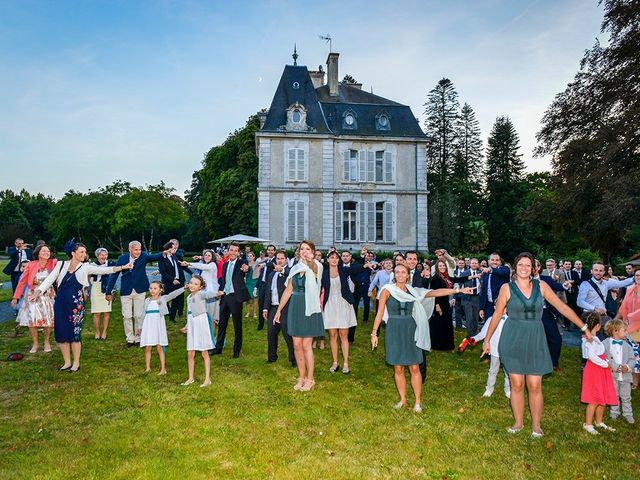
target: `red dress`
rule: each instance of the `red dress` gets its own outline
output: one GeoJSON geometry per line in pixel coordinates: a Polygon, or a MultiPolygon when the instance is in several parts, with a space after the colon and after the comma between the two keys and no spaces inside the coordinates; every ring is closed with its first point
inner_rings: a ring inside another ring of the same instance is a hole
{"type": "MultiPolygon", "coordinates": [[[[618,397],[616,393],[612,373],[610,369],[601,367],[597,365],[588,359],[583,371],[583,375],[581,395],[581,402],[589,404],[606,405],[618,405],[618,397]]],[[[606,361],[606,357],[604,353],[598,356],[606,361]]]]}

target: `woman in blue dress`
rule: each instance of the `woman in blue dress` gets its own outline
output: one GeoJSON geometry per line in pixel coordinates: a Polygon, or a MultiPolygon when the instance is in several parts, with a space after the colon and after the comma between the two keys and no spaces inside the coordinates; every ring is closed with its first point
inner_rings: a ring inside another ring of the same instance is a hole
{"type": "Polygon", "coordinates": [[[400,410],[407,405],[406,391],[405,367],[409,368],[411,383],[415,397],[414,412],[418,413],[422,412],[421,400],[422,388],[422,377],[418,366],[424,361],[422,350],[431,350],[428,319],[433,311],[435,303],[433,298],[462,293],[471,295],[473,288],[444,288],[433,290],[412,287],[409,282],[410,270],[406,264],[396,264],[393,283],[384,285],[381,289],[378,308],[371,335],[372,350],[378,346],[378,329],[383,319],[387,324],[385,334],[385,354],[387,363],[393,365],[395,384],[401,400],[393,407],[400,410]]]}
{"type": "Polygon", "coordinates": [[[509,375],[511,386],[511,406],[515,423],[506,430],[510,433],[516,433],[523,429],[524,403],[524,388],[527,387],[532,425],[532,437],[537,438],[542,437],[541,420],[543,405],[543,397],[541,388],[543,375],[551,372],[553,368],[542,320],[543,307],[545,299],[564,316],[581,329],[590,341],[591,336],[585,325],[569,306],[563,303],[545,282],[534,279],[535,260],[532,254],[525,252],[517,256],[514,262],[515,268],[514,279],[501,287],[492,318],[483,346],[483,354],[490,354],[490,340],[502,316],[506,313],[508,317],[504,324],[498,346],[500,359],[509,375]]]}
{"type": "Polygon", "coordinates": [[[64,364],[59,370],[64,371],[76,372],[80,369],[81,335],[85,311],[84,288],[89,286],[90,275],[102,275],[109,274],[132,268],[133,262],[123,266],[98,266],[94,264],[86,263],[87,253],[85,244],[70,241],[65,247],[65,251],[70,258],[69,261],[58,262],[55,268],[33,293],[34,301],[37,296],[45,293],[55,282],[57,286],[57,292],[54,307],[54,336],[63,356],[64,364]],[[73,363],[70,357],[73,352],[73,363]]]}
{"type": "Polygon", "coordinates": [[[274,317],[274,323],[280,323],[281,312],[290,300],[287,316],[287,327],[288,333],[292,338],[299,377],[294,389],[301,391],[310,391],[314,386],[314,357],[312,345],[314,337],[324,336],[324,326],[320,303],[320,285],[323,269],[322,264],[315,259],[315,246],[313,242],[305,240],[299,246],[300,261],[291,268],[286,283],[286,287],[274,317]]]}

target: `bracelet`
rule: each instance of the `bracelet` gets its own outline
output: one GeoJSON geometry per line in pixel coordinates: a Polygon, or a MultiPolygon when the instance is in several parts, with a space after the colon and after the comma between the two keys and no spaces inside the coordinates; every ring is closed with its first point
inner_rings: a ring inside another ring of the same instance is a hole
{"type": "Polygon", "coordinates": [[[456,294],[460,293],[460,288],[458,287],[457,286],[455,290],[456,294]]]}
{"type": "Polygon", "coordinates": [[[372,332],[371,335],[371,337],[377,337],[377,333],[376,332],[372,332]]]}
{"type": "Polygon", "coordinates": [[[580,328],[580,329],[583,333],[584,332],[588,330],[588,327],[586,323],[581,327],[580,328]]]}

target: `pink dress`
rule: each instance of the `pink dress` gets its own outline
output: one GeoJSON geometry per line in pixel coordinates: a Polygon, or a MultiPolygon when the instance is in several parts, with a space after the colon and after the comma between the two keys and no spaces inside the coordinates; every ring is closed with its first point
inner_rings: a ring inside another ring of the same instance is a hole
{"type": "Polygon", "coordinates": [[[583,339],[582,344],[583,356],[587,358],[587,361],[583,371],[583,375],[581,395],[581,402],[589,404],[606,405],[618,406],[618,397],[616,393],[612,373],[606,358],[604,351],[604,346],[598,338],[594,337],[590,343],[583,339]]]}

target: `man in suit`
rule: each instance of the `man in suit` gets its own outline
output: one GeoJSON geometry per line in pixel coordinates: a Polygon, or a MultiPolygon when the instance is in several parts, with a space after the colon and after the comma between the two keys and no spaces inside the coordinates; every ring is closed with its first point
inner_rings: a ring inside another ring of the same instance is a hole
{"type": "MultiPolygon", "coordinates": [[[[175,246],[172,254],[178,262],[178,266],[184,259],[184,250],[180,248],[180,244],[179,240],[174,238],[169,240],[175,246]]],[[[184,314],[184,295],[180,295],[179,297],[171,302],[172,303],[177,300],[177,316],[182,317],[184,314]]],[[[184,277],[184,272],[191,274],[193,273],[189,268],[181,267],[184,277]]]]}
{"type": "MultiPolygon", "coordinates": [[[[453,319],[455,323],[455,328],[463,328],[463,324],[465,319],[465,314],[463,304],[463,300],[466,295],[461,294],[452,295],[454,300],[453,313],[453,319]]],[[[459,258],[456,262],[456,268],[454,269],[453,276],[458,277],[463,276],[466,270],[468,270],[465,265],[465,261],[463,258],[459,258]]]]}
{"type": "Polygon", "coordinates": [[[589,277],[589,272],[585,269],[583,269],[583,265],[581,260],[576,260],[574,263],[574,267],[571,272],[572,278],[572,289],[574,297],[569,296],[567,297],[569,304],[576,314],[579,316],[582,314],[582,310],[577,304],[577,297],[579,290],[580,286],[584,281],[588,281],[589,277]]]}
{"type": "MultiPolygon", "coordinates": [[[[267,275],[272,271],[276,261],[276,246],[271,244],[267,246],[266,252],[267,256],[264,261],[264,265],[257,284],[258,294],[259,311],[264,312],[264,306],[265,292],[268,288],[266,282],[267,275]]],[[[259,315],[257,330],[262,330],[264,327],[264,322],[265,320],[262,315],[259,315]]]]}
{"type": "MultiPolygon", "coordinates": [[[[542,270],[541,274],[549,277],[555,281],[560,283],[564,282],[566,278],[565,273],[562,269],[558,268],[557,264],[555,259],[550,258],[546,260],[546,269],[542,270]]],[[[556,295],[563,303],[567,303],[567,299],[566,294],[564,290],[560,291],[561,292],[555,291],[556,295]]],[[[558,311],[557,315],[558,321],[562,324],[564,324],[568,329],[569,323],[558,311]]]]}
{"type": "Polygon", "coordinates": [[[480,308],[479,314],[481,319],[486,320],[493,315],[495,308],[495,302],[498,296],[500,289],[504,284],[509,282],[511,273],[509,267],[502,266],[501,257],[496,253],[492,253],[488,260],[489,266],[481,269],[483,273],[480,287],[481,291],[479,308],[480,308]]]}
{"type": "Polygon", "coordinates": [[[288,304],[282,311],[279,323],[274,324],[273,320],[283,294],[286,287],[285,283],[290,269],[287,265],[288,260],[284,251],[280,251],[275,256],[275,267],[268,272],[265,281],[265,285],[263,289],[263,304],[262,317],[267,323],[267,337],[268,343],[267,362],[270,363],[277,361],[278,336],[281,330],[288,348],[288,358],[292,366],[296,367],[296,362],[294,353],[293,342],[287,331],[287,318],[288,304]]]}
{"type": "MultiPolygon", "coordinates": [[[[164,290],[164,294],[168,294],[185,285],[185,277],[184,268],[180,264],[181,260],[176,253],[178,244],[170,241],[163,246],[163,251],[167,253],[158,262],[158,267],[163,285],[164,290]]],[[[184,308],[184,292],[171,301],[169,305],[169,318],[171,322],[176,323],[176,318],[181,306],[184,308]]]]}
{"type": "Polygon", "coordinates": [[[228,324],[230,315],[232,317],[234,328],[234,335],[233,358],[239,358],[242,345],[242,311],[243,303],[249,300],[250,296],[245,283],[245,275],[248,270],[247,262],[239,257],[240,251],[239,246],[236,242],[232,242],[228,249],[228,254],[229,260],[225,263],[223,267],[219,285],[218,297],[221,297],[220,310],[220,316],[216,346],[211,352],[214,355],[222,353],[228,324]]]}
{"type": "Polygon", "coordinates": [[[32,260],[32,250],[31,245],[25,243],[23,239],[17,238],[14,242],[14,246],[8,248],[8,253],[10,260],[3,270],[3,273],[11,277],[12,290],[14,294],[22,271],[21,267],[24,262],[32,260]]]}
{"type": "MultiPolygon", "coordinates": [[[[146,270],[147,263],[160,260],[163,256],[164,252],[153,254],[143,253],[141,243],[137,241],[130,241],[129,246],[129,253],[120,255],[115,266],[122,266],[133,262],[133,269],[122,271],[122,276],[120,289],[122,314],[127,347],[139,345],[141,324],[144,317],[144,304],[146,293],[149,288],[149,282],[146,270]]],[[[111,302],[113,298],[112,291],[121,272],[116,272],[110,276],[105,292],[106,300],[111,302]]]]}
{"type": "Polygon", "coordinates": [[[371,281],[371,274],[372,270],[371,265],[369,262],[369,254],[368,247],[364,246],[361,250],[360,257],[354,258],[356,264],[363,268],[358,269],[358,273],[353,278],[354,286],[354,290],[353,294],[354,298],[354,305],[356,309],[356,315],[361,299],[363,304],[363,323],[368,323],[370,311],[370,300],[368,292],[371,281]]]}
{"type": "Polygon", "coordinates": [[[480,296],[482,292],[480,279],[482,274],[479,266],[479,262],[477,258],[471,258],[470,263],[470,268],[463,271],[455,276],[470,276],[469,280],[465,281],[462,287],[470,287],[474,289],[472,295],[462,295],[461,303],[463,308],[467,333],[467,338],[477,334],[479,329],[480,296]]]}

